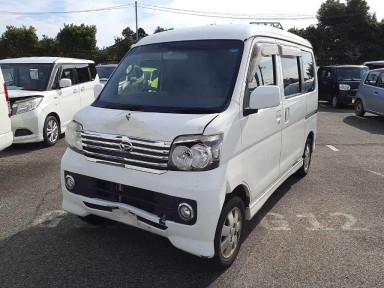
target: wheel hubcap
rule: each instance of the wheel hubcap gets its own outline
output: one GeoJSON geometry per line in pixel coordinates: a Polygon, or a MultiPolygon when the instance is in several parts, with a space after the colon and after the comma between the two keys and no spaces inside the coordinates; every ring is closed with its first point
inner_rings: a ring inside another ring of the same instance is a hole
{"type": "Polygon", "coordinates": [[[304,156],[304,170],[307,172],[309,168],[311,156],[310,146],[308,145],[307,144],[305,149],[304,156]]]}
{"type": "Polygon", "coordinates": [[[55,142],[57,140],[58,136],[58,126],[56,121],[54,120],[49,120],[48,124],[47,125],[47,137],[50,142],[55,142]]]}
{"type": "Polygon", "coordinates": [[[221,253],[224,258],[228,258],[232,256],[236,250],[240,239],[242,228],[242,216],[240,210],[235,206],[228,214],[222,228],[221,237],[221,253]]]}

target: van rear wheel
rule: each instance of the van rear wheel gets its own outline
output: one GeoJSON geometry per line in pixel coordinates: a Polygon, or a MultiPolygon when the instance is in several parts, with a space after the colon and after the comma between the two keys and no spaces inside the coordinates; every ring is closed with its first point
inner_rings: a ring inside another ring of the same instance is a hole
{"type": "Polygon", "coordinates": [[[243,230],[245,215],[245,209],[244,204],[240,197],[235,196],[225,203],[220,216],[216,230],[215,239],[214,238],[215,255],[213,259],[216,266],[220,268],[225,268],[230,266],[236,258],[240,248],[242,240],[241,236],[243,230]]]}
{"type": "Polygon", "coordinates": [[[303,155],[303,163],[302,167],[298,170],[296,174],[301,177],[305,177],[308,174],[311,162],[312,152],[312,143],[311,139],[307,139],[303,155]]]}

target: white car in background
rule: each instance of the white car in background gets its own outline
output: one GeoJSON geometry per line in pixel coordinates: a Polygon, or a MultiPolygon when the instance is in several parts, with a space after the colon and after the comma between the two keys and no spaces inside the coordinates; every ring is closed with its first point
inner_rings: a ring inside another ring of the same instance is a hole
{"type": "Polygon", "coordinates": [[[49,57],[30,57],[26,58],[20,58],[0,60],[0,66],[3,72],[5,82],[8,88],[12,111],[11,119],[13,136],[14,138],[13,143],[20,143],[39,142],[44,141],[47,146],[52,146],[57,142],[61,133],[64,133],[68,124],[72,119],[73,115],[82,108],[91,104],[94,100],[94,87],[99,81],[94,62],[89,60],[67,58],[49,57]]]}
{"type": "Polygon", "coordinates": [[[11,111],[9,99],[6,85],[4,82],[3,76],[0,69],[0,151],[3,150],[12,144],[13,138],[12,132],[11,129],[11,111]]]}

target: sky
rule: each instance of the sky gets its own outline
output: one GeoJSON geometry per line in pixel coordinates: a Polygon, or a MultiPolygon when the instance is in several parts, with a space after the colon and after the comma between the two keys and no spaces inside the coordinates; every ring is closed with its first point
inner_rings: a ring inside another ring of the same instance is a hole
{"type": "MultiPolygon", "coordinates": [[[[114,44],[114,36],[121,36],[121,31],[128,26],[135,31],[135,12],[133,7],[123,9],[84,13],[24,16],[0,14],[0,35],[4,32],[8,24],[18,27],[23,25],[35,27],[40,38],[45,34],[50,37],[55,37],[64,24],[76,24],[97,25],[97,46],[102,47],[114,44]]],[[[321,4],[324,0],[270,0],[266,1],[256,0],[152,0],[142,0],[138,3],[181,9],[205,11],[219,13],[237,13],[253,15],[258,14],[308,14],[315,15],[321,4]]],[[[33,12],[50,11],[68,11],[101,8],[133,3],[133,0],[35,0],[0,0],[1,11],[33,12]]],[[[252,20],[244,20],[228,19],[183,15],[138,8],[138,24],[150,35],[158,26],[175,29],[213,24],[248,23],[252,20]]],[[[280,21],[286,31],[293,27],[304,28],[311,24],[316,24],[316,19],[310,20],[298,20],[280,21]]],[[[372,13],[376,13],[378,20],[384,19],[384,0],[367,0],[372,13]]]]}

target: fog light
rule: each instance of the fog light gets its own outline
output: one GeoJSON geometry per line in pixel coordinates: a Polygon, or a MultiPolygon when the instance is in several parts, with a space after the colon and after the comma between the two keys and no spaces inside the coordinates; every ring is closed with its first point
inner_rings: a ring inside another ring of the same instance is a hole
{"type": "Polygon", "coordinates": [[[68,174],[65,178],[65,185],[68,190],[71,191],[74,189],[75,185],[75,181],[73,177],[69,175],[68,174]]]}
{"type": "Polygon", "coordinates": [[[194,213],[193,209],[189,204],[185,203],[181,203],[178,208],[178,211],[179,215],[183,220],[188,221],[194,218],[194,213]]]}

